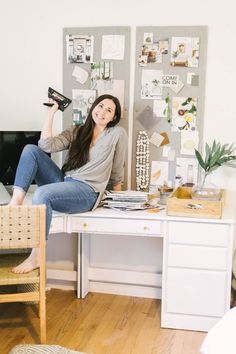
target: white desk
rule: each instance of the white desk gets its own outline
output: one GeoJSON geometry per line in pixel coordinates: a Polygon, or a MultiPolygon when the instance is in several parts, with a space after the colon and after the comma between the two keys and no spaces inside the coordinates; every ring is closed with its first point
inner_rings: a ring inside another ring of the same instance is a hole
{"type": "Polygon", "coordinates": [[[78,232],[78,270],[77,275],[78,297],[85,297],[87,293],[94,289],[91,285],[94,281],[98,284],[102,282],[107,283],[111,281],[120,283],[142,284],[147,287],[159,282],[162,286],[162,302],[161,327],[207,331],[217,322],[230,307],[233,242],[233,229],[234,221],[232,215],[226,209],[222,219],[202,219],[182,217],[171,217],[166,215],[165,210],[154,214],[141,211],[124,213],[102,208],[99,208],[92,212],[66,215],[60,214],[54,214],[51,232],[78,232]],[[147,237],[163,237],[163,269],[162,276],[126,271],[116,271],[90,268],[89,261],[89,233],[96,234],[105,234],[147,237]]]}

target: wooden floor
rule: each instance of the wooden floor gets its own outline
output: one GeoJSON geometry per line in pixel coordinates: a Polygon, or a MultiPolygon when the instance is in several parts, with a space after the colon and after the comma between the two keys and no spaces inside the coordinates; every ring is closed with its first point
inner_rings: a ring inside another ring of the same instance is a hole
{"type": "MultiPolygon", "coordinates": [[[[199,354],[199,348],[207,333],[178,330],[160,329],[160,300],[104,294],[91,293],[83,300],[77,299],[74,292],[53,289],[47,292],[47,344],[56,344],[80,351],[96,354],[199,354]]],[[[0,354],[7,354],[15,344],[38,343],[38,320],[35,306],[16,303],[10,304],[0,304],[0,354]]]]}

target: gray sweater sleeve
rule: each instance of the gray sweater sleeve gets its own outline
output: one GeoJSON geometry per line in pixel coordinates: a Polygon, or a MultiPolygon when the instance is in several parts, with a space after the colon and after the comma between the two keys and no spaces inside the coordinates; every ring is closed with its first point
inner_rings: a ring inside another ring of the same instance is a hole
{"type": "Polygon", "coordinates": [[[48,153],[52,153],[57,152],[68,149],[70,146],[73,139],[74,131],[74,127],[68,129],[57,135],[53,137],[51,137],[44,139],[40,139],[38,142],[38,146],[44,151],[48,153]]]}
{"type": "Polygon", "coordinates": [[[124,181],[124,169],[127,158],[127,151],[128,139],[126,131],[122,128],[120,126],[120,133],[116,146],[113,161],[112,169],[109,183],[113,186],[124,181]]]}

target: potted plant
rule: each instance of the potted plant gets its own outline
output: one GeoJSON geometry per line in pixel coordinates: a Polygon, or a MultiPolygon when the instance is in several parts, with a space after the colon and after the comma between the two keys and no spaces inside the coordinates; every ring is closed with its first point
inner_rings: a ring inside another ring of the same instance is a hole
{"type": "Polygon", "coordinates": [[[222,144],[214,140],[211,146],[207,142],[205,145],[205,156],[203,157],[199,151],[195,149],[195,155],[197,159],[201,169],[201,177],[198,185],[193,188],[193,197],[205,198],[212,199],[219,199],[219,189],[210,188],[206,188],[205,184],[207,176],[208,176],[214,171],[221,166],[224,165],[231,167],[236,168],[236,156],[234,152],[236,148],[233,143],[231,144],[222,144]]]}

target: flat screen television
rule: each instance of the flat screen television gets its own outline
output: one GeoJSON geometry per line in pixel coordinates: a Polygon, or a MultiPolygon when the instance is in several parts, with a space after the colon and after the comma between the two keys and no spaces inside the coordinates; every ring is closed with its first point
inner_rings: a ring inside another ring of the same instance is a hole
{"type": "Polygon", "coordinates": [[[37,145],[40,137],[40,131],[0,131],[0,181],[5,185],[13,185],[14,183],[15,175],[20,156],[23,149],[25,145],[29,144],[33,144],[37,145]]]}

